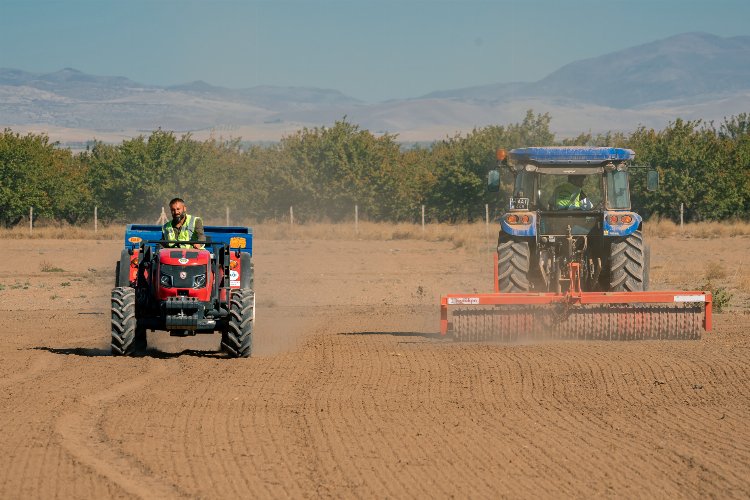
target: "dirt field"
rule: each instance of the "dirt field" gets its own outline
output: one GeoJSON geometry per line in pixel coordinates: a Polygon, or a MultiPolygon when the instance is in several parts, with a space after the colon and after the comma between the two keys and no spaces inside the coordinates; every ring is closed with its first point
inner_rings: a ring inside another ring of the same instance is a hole
{"type": "Polygon", "coordinates": [[[750,493],[750,322],[745,294],[750,282],[748,238],[653,240],[652,277],[656,288],[697,287],[707,275],[716,283],[732,282],[734,310],[715,316],[715,331],[699,341],[606,343],[564,342],[533,345],[459,344],[437,336],[439,294],[490,290],[490,271],[487,254],[444,241],[268,241],[260,233],[256,241],[257,317],[254,358],[228,361],[213,352],[219,345],[217,336],[182,339],[150,333],[147,356],[126,359],[109,357],[109,294],[120,241],[5,240],[0,268],[0,498],[351,497],[748,497],[750,493]]]}

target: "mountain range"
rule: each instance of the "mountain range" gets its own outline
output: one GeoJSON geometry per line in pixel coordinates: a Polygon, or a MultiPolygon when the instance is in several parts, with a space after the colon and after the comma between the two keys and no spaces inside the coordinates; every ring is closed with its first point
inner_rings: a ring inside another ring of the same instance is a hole
{"type": "Polygon", "coordinates": [[[560,136],[575,136],[582,132],[631,131],[640,125],[661,129],[676,118],[718,120],[750,109],[750,36],[724,38],[704,33],[687,33],[568,64],[538,81],[504,83],[433,92],[422,96],[367,104],[333,89],[261,86],[244,89],[228,89],[200,81],[166,87],[139,83],[120,76],[95,76],[70,68],[47,74],[32,73],[17,69],[0,69],[0,126],[20,131],[44,131],[64,143],[96,138],[107,141],[117,141],[159,128],[201,136],[241,137],[249,141],[272,141],[303,127],[327,125],[343,117],[371,131],[396,133],[402,141],[428,141],[491,124],[501,124],[521,121],[528,109],[552,115],[551,129],[560,136]]]}

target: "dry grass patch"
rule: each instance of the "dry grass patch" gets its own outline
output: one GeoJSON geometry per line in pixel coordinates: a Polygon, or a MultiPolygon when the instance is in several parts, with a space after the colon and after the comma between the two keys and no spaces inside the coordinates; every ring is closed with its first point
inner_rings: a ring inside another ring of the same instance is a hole
{"type": "Polygon", "coordinates": [[[49,272],[54,273],[61,272],[65,272],[65,270],[50,263],[45,261],[41,264],[40,268],[41,272],[49,272]]]}
{"type": "MultiPolygon", "coordinates": [[[[395,224],[387,223],[360,222],[356,230],[353,223],[311,223],[291,225],[287,223],[275,223],[268,222],[252,225],[255,237],[269,240],[377,240],[381,241],[400,240],[449,241],[453,243],[455,247],[470,246],[484,246],[486,242],[486,232],[484,223],[466,224],[434,224],[426,225],[424,229],[418,224],[399,223],[395,224]]],[[[498,230],[497,226],[492,225],[490,229],[490,242],[495,241],[498,230]]]]}
{"type": "Polygon", "coordinates": [[[750,276],[744,275],[740,275],[736,280],[736,285],[738,289],[742,292],[746,293],[750,293],[750,276]]]}
{"type": "Polygon", "coordinates": [[[727,277],[727,272],[725,268],[721,263],[715,262],[707,262],[705,267],[704,275],[705,279],[710,281],[723,279],[727,277]]]}
{"type": "Polygon", "coordinates": [[[123,238],[125,229],[123,225],[116,225],[101,227],[95,232],[93,228],[85,227],[66,225],[38,227],[30,231],[28,226],[18,226],[11,228],[0,228],[0,239],[70,239],[93,240],[110,240],[123,238]]]}
{"type": "Polygon", "coordinates": [[[698,222],[685,224],[681,231],[679,225],[667,219],[662,219],[654,218],[645,222],[645,236],[653,238],[664,238],[676,236],[681,236],[689,238],[709,239],[713,238],[730,237],[743,237],[750,236],[750,223],[741,221],[698,222]]]}
{"type": "MultiPolygon", "coordinates": [[[[315,222],[291,225],[287,222],[277,222],[247,223],[257,237],[268,240],[378,240],[382,241],[397,240],[450,241],[455,247],[476,248],[494,245],[500,225],[494,223],[490,225],[488,236],[484,222],[452,224],[427,224],[423,230],[421,224],[360,222],[355,231],[355,224],[351,221],[344,223],[315,222]]],[[[667,219],[652,218],[643,225],[646,238],[661,238],[678,237],[708,239],[727,237],[750,237],[750,223],[737,221],[688,223],[681,231],[679,225],[667,219]]],[[[0,228],[0,239],[70,239],[93,240],[118,240],[124,237],[125,225],[102,226],[96,233],[91,227],[80,227],[62,224],[36,228],[30,233],[28,227],[0,228]]]]}

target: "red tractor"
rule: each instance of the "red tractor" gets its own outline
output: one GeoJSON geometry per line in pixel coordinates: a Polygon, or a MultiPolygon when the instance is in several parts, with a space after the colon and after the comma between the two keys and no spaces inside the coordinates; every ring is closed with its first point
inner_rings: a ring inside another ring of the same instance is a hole
{"type": "Polygon", "coordinates": [[[171,241],[162,241],[160,225],[127,225],[125,237],[125,247],[117,264],[115,287],[112,292],[112,303],[111,351],[113,355],[130,356],[147,349],[147,331],[165,330],[173,336],[183,337],[221,332],[221,350],[231,357],[250,357],[252,350],[252,336],[255,306],[255,298],[253,286],[252,233],[248,227],[205,226],[206,241],[190,242],[204,244],[204,248],[181,248],[171,241]]]}

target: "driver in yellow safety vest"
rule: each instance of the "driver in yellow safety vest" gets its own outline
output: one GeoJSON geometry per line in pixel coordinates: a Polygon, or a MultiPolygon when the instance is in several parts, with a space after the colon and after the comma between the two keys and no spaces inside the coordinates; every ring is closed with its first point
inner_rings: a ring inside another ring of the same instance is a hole
{"type": "Polygon", "coordinates": [[[203,248],[204,244],[190,244],[189,241],[201,241],[205,240],[203,223],[200,217],[194,216],[188,214],[184,200],[180,198],[174,198],[169,203],[172,219],[164,224],[162,228],[162,240],[181,242],[185,242],[185,244],[178,244],[173,246],[184,248],[203,248]]]}
{"type": "Polygon", "coordinates": [[[590,209],[594,206],[588,199],[582,188],[585,179],[585,175],[569,175],[567,181],[561,184],[555,188],[551,201],[553,209],[558,210],[581,209],[586,210],[590,209]]]}

